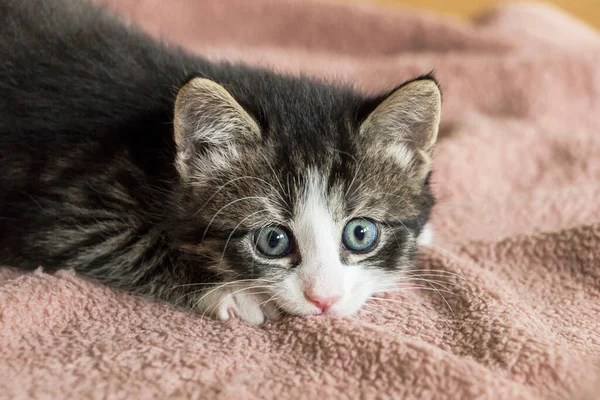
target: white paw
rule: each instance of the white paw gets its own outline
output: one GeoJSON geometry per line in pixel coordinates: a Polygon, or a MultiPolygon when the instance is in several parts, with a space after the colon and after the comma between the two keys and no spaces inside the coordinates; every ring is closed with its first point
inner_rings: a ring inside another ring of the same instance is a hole
{"type": "Polygon", "coordinates": [[[268,301],[271,296],[262,294],[252,294],[251,289],[239,288],[241,287],[229,288],[225,287],[206,294],[197,306],[197,310],[204,315],[208,315],[220,320],[227,320],[231,318],[236,318],[252,325],[261,325],[268,320],[275,321],[281,319],[282,315],[276,306],[272,301],[268,301]]]}

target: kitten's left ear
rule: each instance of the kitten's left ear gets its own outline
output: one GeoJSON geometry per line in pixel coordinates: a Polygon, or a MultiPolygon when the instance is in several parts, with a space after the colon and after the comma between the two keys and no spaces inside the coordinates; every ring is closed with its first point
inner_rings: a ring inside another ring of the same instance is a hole
{"type": "Polygon", "coordinates": [[[441,110],[441,93],[437,83],[433,78],[427,76],[409,82],[396,89],[382,99],[375,100],[376,105],[361,124],[360,131],[363,136],[374,141],[391,156],[395,157],[400,164],[405,167],[418,165],[418,169],[424,172],[431,170],[431,154],[437,139],[441,110]]]}
{"type": "Polygon", "coordinates": [[[176,165],[181,177],[186,181],[193,173],[193,169],[197,169],[202,165],[206,168],[219,167],[219,163],[226,164],[235,152],[240,144],[255,141],[260,137],[260,128],[255,121],[223,86],[213,81],[203,78],[193,78],[179,90],[175,103],[174,116],[174,140],[177,148],[176,165]]]}

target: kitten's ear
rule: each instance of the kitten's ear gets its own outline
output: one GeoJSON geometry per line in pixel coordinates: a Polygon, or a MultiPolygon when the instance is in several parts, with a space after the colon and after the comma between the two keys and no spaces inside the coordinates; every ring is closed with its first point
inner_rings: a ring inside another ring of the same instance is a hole
{"type": "Polygon", "coordinates": [[[431,166],[431,154],[437,139],[441,110],[441,92],[435,80],[427,76],[407,83],[396,89],[386,96],[377,100],[375,105],[370,105],[369,114],[361,125],[360,130],[361,134],[374,141],[389,154],[398,159],[397,161],[405,167],[418,165],[421,171],[428,171],[431,166]]]}
{"type": "Polygon", "coordinates": [[[184,180],[190,177],[190,170],[194,165],[198,165],[198,159],[206,156],[212,152],[218,153],[224,160],[241,143],[256,140],[260,135],[260,130],[256,122],[243,108],[224,87],[208,79],[200,78],[194,78],[182,87],[177,94],[174,112],[174,138],[177,150],[176,166],[181,176],[184,180]]]}

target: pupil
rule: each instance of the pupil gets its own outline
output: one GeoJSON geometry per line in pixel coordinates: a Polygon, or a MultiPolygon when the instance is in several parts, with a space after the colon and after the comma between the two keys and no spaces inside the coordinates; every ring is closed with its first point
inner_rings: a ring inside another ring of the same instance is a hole
{"type": "Polygon", "coordinates": [[[354,234],[356,238],[359,241],[363,241],[365,237],[366,230],[365,228],[361,226],[357,226],[354,230],[354,234]]]}
{"type": "Polygon", "coordinates": [[[273,248],[277,247],[279,243],[282,236],[283,235],[279,234],[273,232],[271,233],[270,234],[268,240],[268,245],[272,248],[273,248]]]}

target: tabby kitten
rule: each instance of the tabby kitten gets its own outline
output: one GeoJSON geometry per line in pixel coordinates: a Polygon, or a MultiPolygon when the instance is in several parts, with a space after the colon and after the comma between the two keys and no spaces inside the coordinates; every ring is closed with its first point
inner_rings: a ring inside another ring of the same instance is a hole
{"type": "Polygon", "coordinates": [[[438,132],[441,96],[434,78],[424,75],[377,97],[364,96],[353,89],[240,65],[216,64],[157,42],[86,1],[60,0],[0,0],[0,263],[31,270],[42,266],[46,272],[66,268],[112,287],[185,306],[220,319],[239,318],[255,325],[282,315],[354,314],[372,294],[388,289],[415,260],[419,239],[427,236],[426,224],[434,201],[429,186],[431,155],[438,132]]]}

